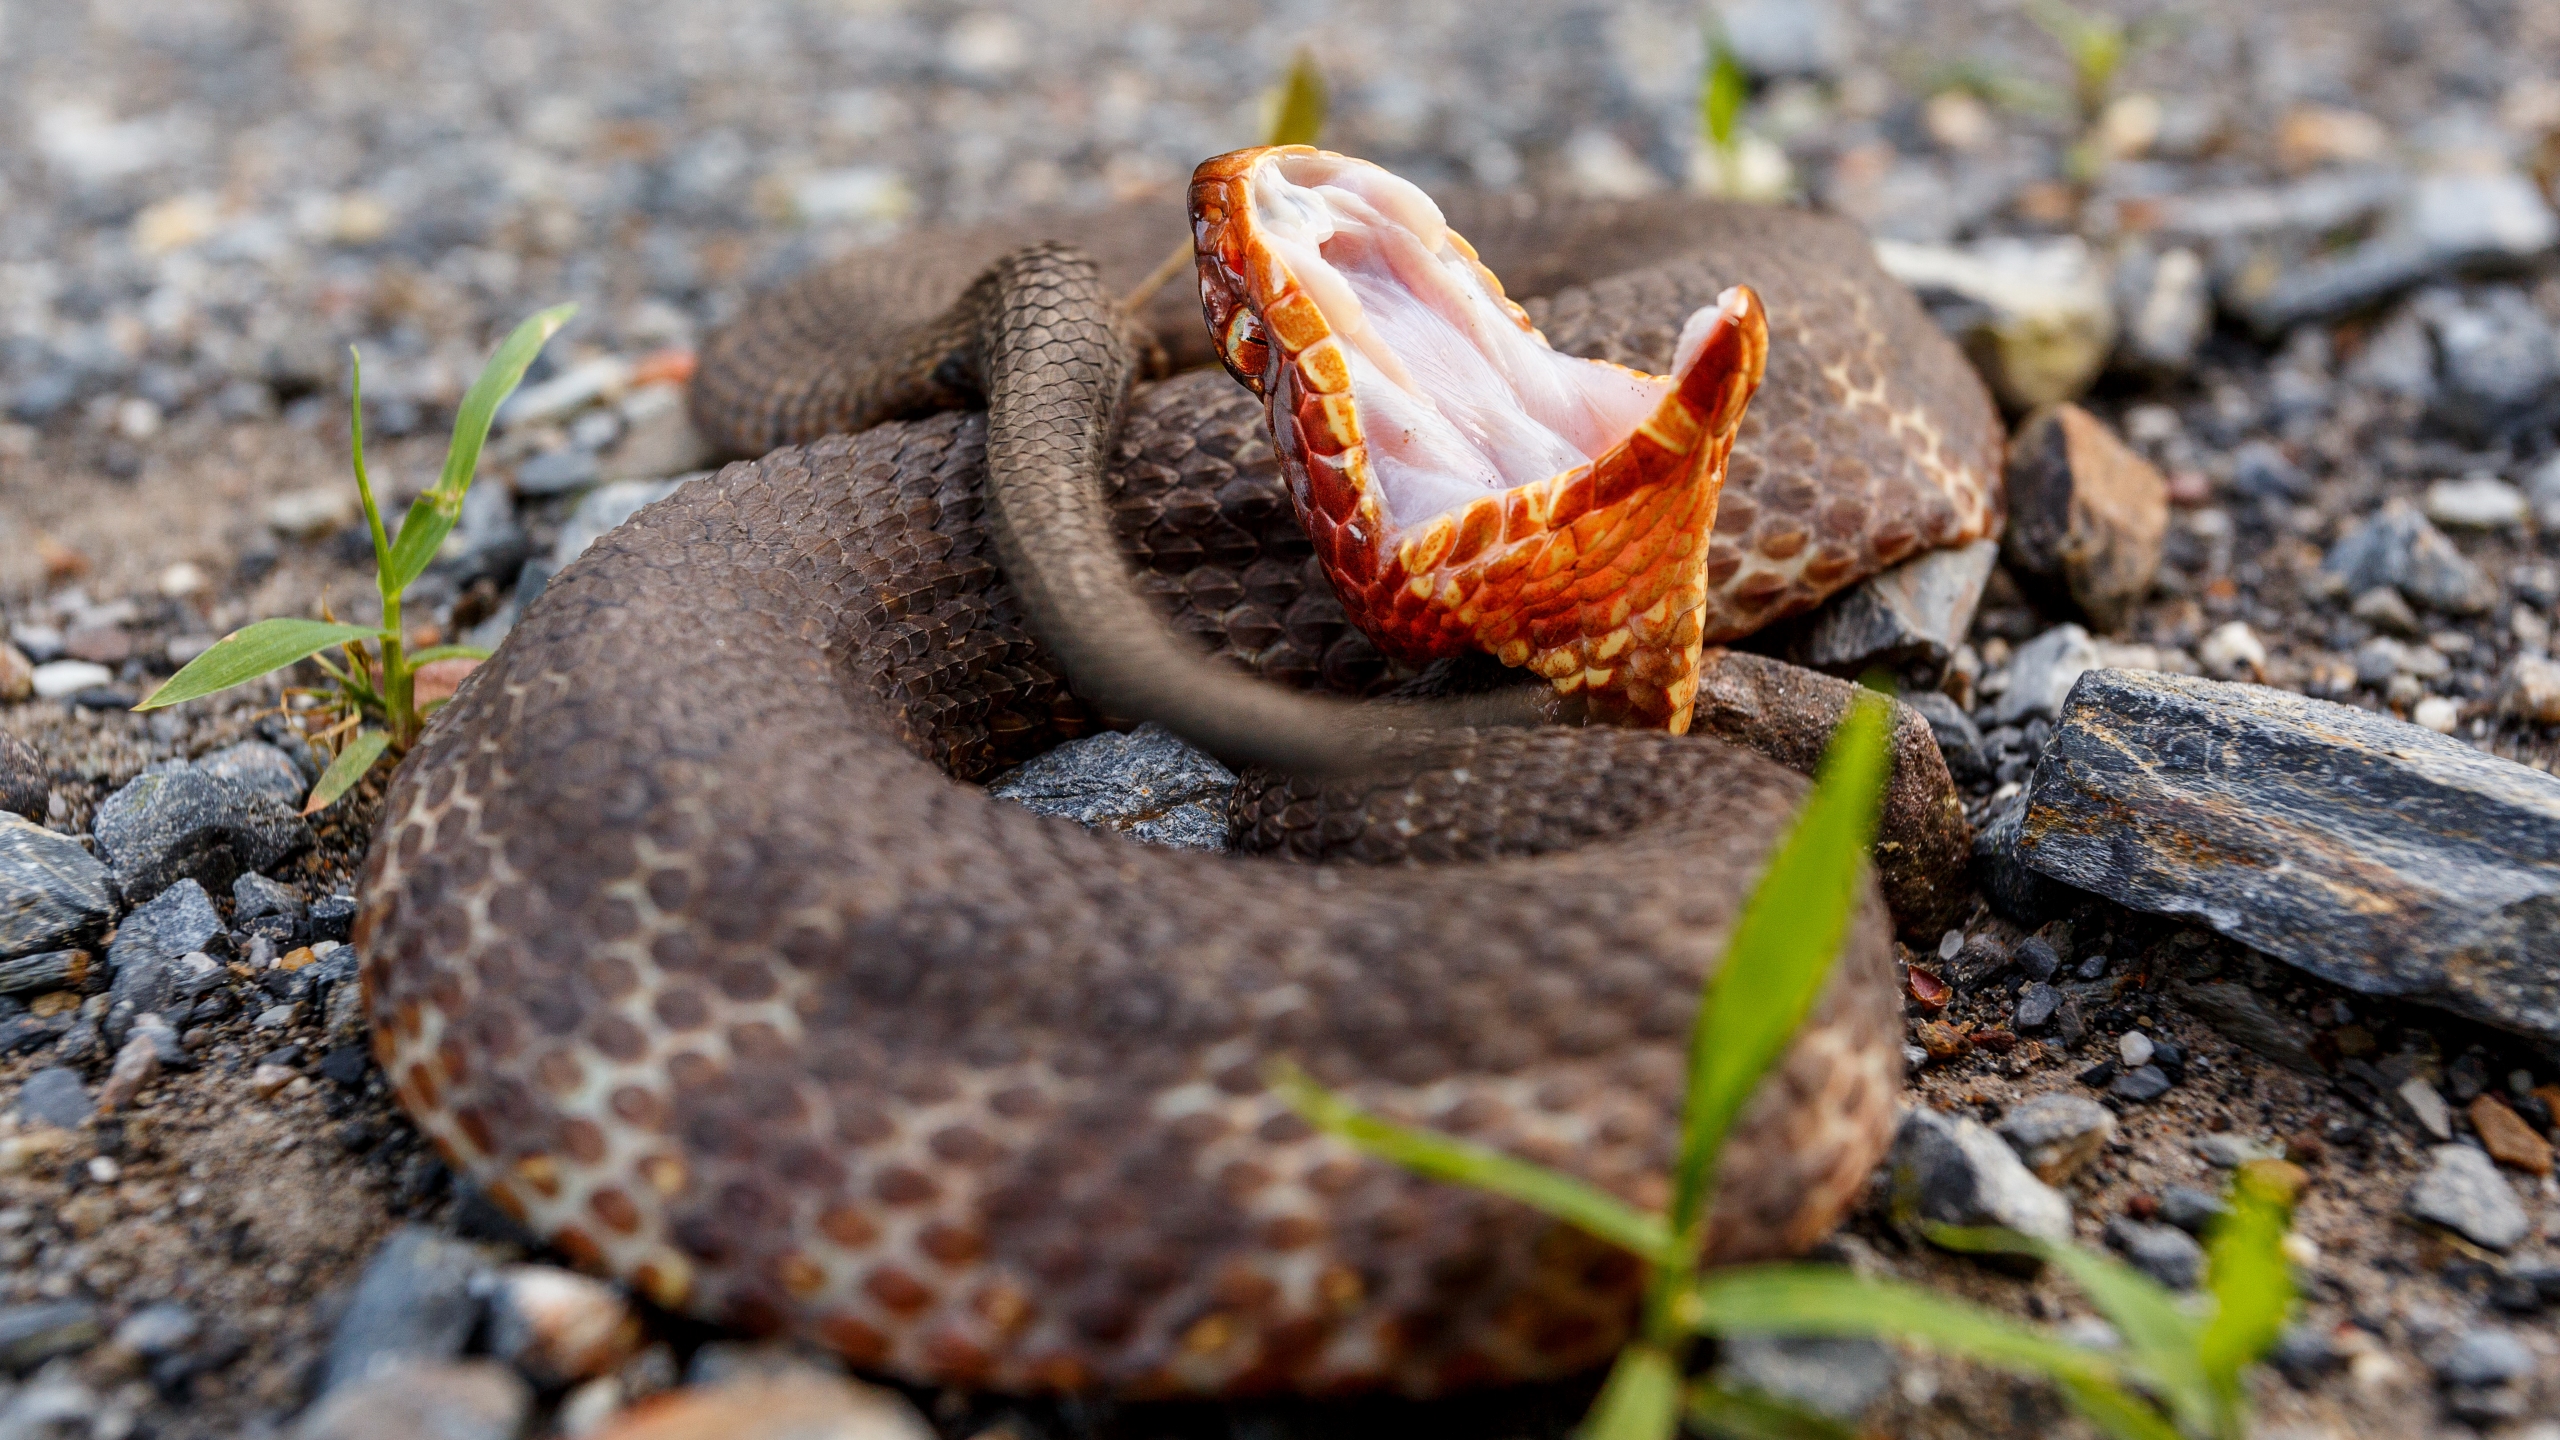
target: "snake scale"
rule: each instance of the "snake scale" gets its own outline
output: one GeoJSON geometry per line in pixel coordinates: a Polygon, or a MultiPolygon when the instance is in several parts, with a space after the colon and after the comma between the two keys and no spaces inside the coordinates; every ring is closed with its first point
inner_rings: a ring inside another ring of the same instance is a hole
{"type": "MultiPolygon", "coordinates": [[[[1725,930],[1804,784],[1776,763],[1709,739],[1597,727],[1452,731],[1419,773],[1247,787],[1239,829],[1315,836],[1339,864],[1155,850],[991,800],[973,783],[1099,723],[1009,577],[986,476],[1039,447],[1045,485],[1094,488],[1152,610],[1267,692],[1378,693],[1399,675],[1345,620],[1283,495],[1257,400],[1214,368],[1189,296],[1148,308],[1149,374],[1120,407],[1091,302],[1130,286],[1182,235],[1177,205],[923,235],[828,266],[763,298],[707,349],[694,404],[706,431],[754,459],[692,483],[597,543],[553,582],[434,723],[393,784],[362,885],[361,945],[376,1050],[404,1105],[457,1168],[567,1254],[670,1307],[750,1331],[796,1333],[887,1374],[973,1386],[1151,1395],[1447,1389],[1587,1370],[1625,1337],[1641,1278],[1631,1260],[1507,1201],[1422,1181],[1311,1131],[1265,1085],[1281,1055],[1373,1109],[1563,1167],[1639,1204],[1663,1203],[1688,1022],[1725,930]],[[976,377],[916,367],[916,333],[967,291],[994,360],[976,377]],[[1010,254],[998,293],[970,281],[1010,254]]],[[[1680,199],[1611,203],[1454,195],[1443,206],[1558,349],[1663,370],[1680,317],[1738,278],[1765,296],[1772,336],[1766,383],[1743,424],[1708,562],[1709,640],[1739,636],[1921,549],[1973,539],[1996,524],[1997,416],[1960,358],[1836,221],[1680,199]]],[[[1833,984],[1733,1135],[1708,1245],[1727,1261],[1800,1252],[1835,1224],[1877,1161],[1897,1098],[1901,1032],[1884,903],[1870,892],[1833,984]]]]}

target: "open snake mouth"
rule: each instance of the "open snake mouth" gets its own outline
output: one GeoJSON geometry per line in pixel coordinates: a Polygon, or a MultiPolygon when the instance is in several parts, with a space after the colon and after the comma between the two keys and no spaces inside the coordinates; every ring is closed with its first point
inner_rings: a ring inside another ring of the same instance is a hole
{"type": "Polygon", "coordinates": [[[1189,192],[1201,291],[1212,338],[1231,373],[1261,396],[1292,498],[1349,617],[1389,654],[1416,662],[1481,648],[1588,699],[1596,717],[1685,731],[1695,693],[1708,541],[1733,436],[1765,368],[1768,330],[1757,295],[1739,285],[1685,319],[1669,377],[1557,353],[1421,189],[1375,165],[1302,145],[1243,150],[1201,164],[1189,192]]]}

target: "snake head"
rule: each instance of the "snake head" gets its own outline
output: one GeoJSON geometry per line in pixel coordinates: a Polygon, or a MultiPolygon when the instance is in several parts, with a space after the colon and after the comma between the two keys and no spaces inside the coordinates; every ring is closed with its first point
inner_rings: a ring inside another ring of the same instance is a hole
{"type": "Polygon", "coordinates": [[[1556,352],[1422,190],[1378,166],[1303,145],[1245,149],[1202,163],[1188,195],[1205,318],[1227,369],[1260,397],[1293,502],[1348,616],[1387,654],[1415,663],[1480,649],[1541,676],[1600,718],[1680,732],[1688,727],[1697,683],[1709,537],[1736,430],[1766,367],[1768,325],[1756,293],[1736,285],[1686,319],[1667,377],[1556,352]]]}

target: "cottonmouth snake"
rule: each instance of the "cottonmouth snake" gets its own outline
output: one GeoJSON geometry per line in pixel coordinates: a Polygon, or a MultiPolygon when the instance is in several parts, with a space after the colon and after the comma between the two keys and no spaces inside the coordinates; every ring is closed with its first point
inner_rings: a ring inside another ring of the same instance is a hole
{"type": "MultiPolygon", "coordinates": [[[[1639,1203],[1660,1204],[1698,982],[1803,783],[1778,765],[1715,741],[1609,728],[1487,730],[1446,737],[1424,773],[1322,786],[1282,780],[1242,803],[1246,829],[1287,830],[1373,864],[1313,864],[1154,850],[993,801],[971,783],[1094,725],[997,562],[985,498],[989,417],[955,409],[835,436],[849,409],[969,386],[951,373],[881,377],[989,262],[1042,238],[1078,244],[1117,294],[1181,235],[1179,206],[933,234],[842,261],[766,297],[706,352],[696,414],[723,441],[758,452],[641,513],[560,575],[433,725],[394,782],[363,882],[359,932],[377,1052],[403,1103],[458,1169],[569,1255],[672,1307],[751,1330],[797,1332],[884,1372],[961,1384],[1151,1394],[1447,1388],[1587,1369],[1625,1336],[1639,1279],[1631,1262],[1512,1203],[1418,1180],[1314,1134],[1266,1090],[1267,1064],[1285,1054],[1370,1107],[1568,1168],[1639,1203]]],[[[1774,331],[1767,384],[1746,420],[1710,556],[1711,639],[1744,633],[1921,548],[1973,539],[1996,521],[1997,418],[1962,362],[1844,225],[1799,214],[1671,200],[1610,204],[1455,196],[1446,208],[1559,348],[1661,369],[1679,316],[1737,278],[1765,295],[1774,331]]],[[[1119,543],[1172,626],[1265,681],[1367,694],[1396,678],[1333,604],[1279,491],[1258,404],[1223,373],[1194,369],[1136,386],[1109,449],[1104,489],[1119,543]]],[[[1800,1252],[1836,1222],[1878,1158],[1899,1088],[1901,1032],[1884,905],[1871,895],[1826,998],[1733,1134],[1709,1245],[1724,1260],[1800,1252]]],[[[996,412],[1076,453],[1079,421],[1114,384],[1069,320],[1097,283],[1072,257],[1041,250],[1019,264],[996,412]]],[[[1147,312],[1162,370],[1203,359],[1196,307],[1171,297],[1147,312]]]]}

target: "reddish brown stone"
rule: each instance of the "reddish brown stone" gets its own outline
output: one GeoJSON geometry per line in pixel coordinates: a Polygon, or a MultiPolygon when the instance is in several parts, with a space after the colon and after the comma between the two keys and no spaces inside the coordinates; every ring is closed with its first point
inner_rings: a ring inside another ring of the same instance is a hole
{"type": "Polygon", "coordinates": [[[2471,1123],[2489,1154],[2503,1164],[2540,1177],[2551,1174],[2555,1165],[2552,1144],[2540,1135],[2503,1102],[2491,1094],[2481,1094],[2471,1103],[2468,1112],[2471,1123]]]}

